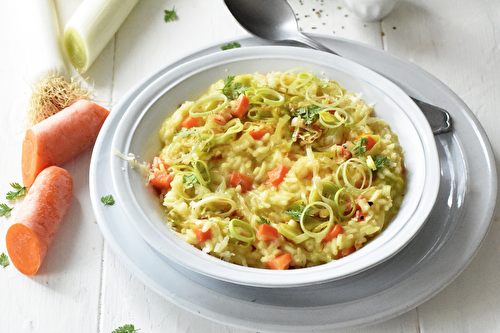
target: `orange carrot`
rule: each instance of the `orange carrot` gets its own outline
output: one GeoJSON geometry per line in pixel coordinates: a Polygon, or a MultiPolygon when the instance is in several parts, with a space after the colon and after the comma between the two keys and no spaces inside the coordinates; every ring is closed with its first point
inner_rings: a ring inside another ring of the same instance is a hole
{"type": "Polygon", "coordinates": [[[159,190],[166,190],[170,189],[171,185],[171,183],[173,180],[173,176],[170,174],[165,172],[155,171],[151,174],[149,179],[153,186],[159,190]]]}
{"type": "Polygon", "coordinates": [[[246,115],[247,111],[248,113],[249,99],[243,94],[241,94],[236,101],[235,106],[231,113],[232,113],[232,115],[238,118],[241,118],[246,115]]]}
{"type": "Polygon", "coordinates": [[[271,171],[268,172],[269,180],[270,180],[272,185],[274,186],[278,186],[283,180],[285,176],[288,172],[288,169],[285,165],[281,164],[271,171]]]}
{"type": "Polygon", "coordinates": [[[236,187],[240,184],[242,193],[244,193],[252,188],[253,180],[250,176],[236,172],[235,172],[230,175],[229,182],[232,187],[236,187]]]}
{"type": "Polygon", "coordinates": [[[266,241],[273,240],[277,239],[279,237],[279,233],[277,229],[269,224],[263,224],[265,223],[261,224],[257,227],[257,238],[260,240],[266,241]]]}
{"type": "Polygon", "coordinates": [[[202,230],[202,228],[196,228],[198,229],[194,229],[197,239],[199,243],[202,243],[212,238],[212,232],[211,228],[210,228],[205,231],[202,230]]]}
{"type": "Polygon", "coordinates": [[[367,142],[366,145],[364,145],[367,151],[373,148],[373,147],[376,143],[376,141],[369,133],[365,133],[359,136],[358,136],[357,140],[359,140],[362,138],[366,138],[367,142]]]}
{"type": "Polygon", "coordinates": [[[16,223],[9,228],[6,235],[6,244],[8,253],[15,267],[22,273],[26,275],[32,275],[36,273],[41,265],[49,248],[54,236],[59,228],[63,217],[66,212],[70,202],[72,194],[73,182],[69,173],[65,170],[56,166],[52,166],[43,170],[37,177],[35,181],[30,188],[15,218],[16,223]]]}
{"type": "Polygon", "coordinates": [[[173,181],[173,177],[170,173],[170,168],[168,164],[164,160],[159,157],[154,157],[153,164],[150,171],[149,180],[156,189],[161,190],[166,190],[170,189],[171,183],[173,181]]]}
{"type": "Polygon", "coordinates": [[[263,136],[268,133],[268,130],[266,128],[262,127],[259,128],[251,131],[250,130],[250,134],[254,140],[258,140],[262,139],[263,136]]]}
{"type": "Polygon", "coordinates": [[[86,100],[80,100],[63,110],[39,123],[27,130],[22,147],[22,172],[23,184],[27,187],[31,186],[38,174],[44,169],[49,166],[56,165],[60,166],[74,157],[89,147],[93,145],[104,122],[109,113],[109,111],[90,101],[86,100]]]}
{"type": "Polygon", "coordinates": [[[326,243],[329,242],[335,238],[339,235],[344,233],[344,229],[341,225],[337,224],[330,229],[330,230],[322,240],[322,243],[326,243]]]}
{"type": "Polygon", "coordinates": [[[208,115],[207,122],[213,122],[221,126],[222,126],[226,125],[228,121],[232,119],[233,116],[228,108],[226,108],[217,113],[209,116],[208,115]]]}
{"type": "Polygon", "coordinates": [[[282,270],[288,269],[289,265],[292,261],[292,257],[289,253],[285,253],[277,256],[267,261],[266,264],[269,269],[282,270]]]}
{"type": "Polygon", "coordinates": [[[337,258],[338,259],[342,258],[355,252],[356,250],[355,246],[354,245],[348,248],[340,249],[338,253],[337,258]]]}
{"type": "Polygon", "coordinates": [[[188,116],[181,122],[182,127],[187,128],[198,127],[202,123],[203,119],[202,117],[194,117],[188,116]]]}

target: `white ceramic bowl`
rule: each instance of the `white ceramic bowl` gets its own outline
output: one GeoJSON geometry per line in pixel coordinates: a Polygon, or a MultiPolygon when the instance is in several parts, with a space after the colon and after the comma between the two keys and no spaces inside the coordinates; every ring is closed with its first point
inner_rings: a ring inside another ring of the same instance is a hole
{"type": "Polygon", "coordinates": [[[244,267],[226,262],[206,254],[181,240],[172,233],[163,220],[164,213],[157,197],[152,188],[145,186],[145,178],[138,169],[133,169],[121,158],[110,151],[112,178],[116,197],[123,206],[138,232],[152,247],[170,259],[199,274],[242,285],[262,287],[294,287],[321,283],[344,278],[368,269],[395,255],[416,235],[423,225],[435,202],[439,188],[440,166],[435,141],[429,125],[422,113],[409,97],[394,84],[369,69],[343,58],[323,52],[302,48],[282,46],[260,46],[228,50],[209,55],[186,63],[164,74],[142,91],[128,108],[119,123],[111,146],[124,154],[132,153],[141,161],[151,161],[161,148],[158,133],[162,123],[183,101],[196,99],[216,80],[232,75],[259,72],[283,71],[298,67],[306,67],[313,70],[318,76],[336,80],[348,90],[361,93],[364,100],[369,103],[375,103],[375,114],[390,124],[393,131],[397,133],[405,153],[407,176],[407,193],[397,216],[379,236],[359,250],[344,258],[317,267],[280,271],[244,267]]]}

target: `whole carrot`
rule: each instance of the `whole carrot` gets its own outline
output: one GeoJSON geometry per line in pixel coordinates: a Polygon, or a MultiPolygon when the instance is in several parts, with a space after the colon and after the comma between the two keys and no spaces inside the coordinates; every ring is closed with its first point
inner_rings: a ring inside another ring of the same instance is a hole
{"type": "Polygon", "coordinates": [[[74,157],[89,147],[93,145],[103,124],[109,113],[108,110],[88,100],[80,100],[65,109],[46,119],[27,130],[22,148],[22,176],[24,186],[29,187],[34,182],[36,177],[44,168],[54,165],[60,166],[74,157]]]}
{"type": "Polygon", "coordinates": [[[36,273],[41,265],[43,260],[67,210],[72,196],[73,181],[68,171],[56,166],[51,166],[40,172],[27,194],[15,217],[15,222],[8,230],[6,236],[6,244],[8,253],[14,266],[22,273],[26,275],[32,275],[36,273]]]}

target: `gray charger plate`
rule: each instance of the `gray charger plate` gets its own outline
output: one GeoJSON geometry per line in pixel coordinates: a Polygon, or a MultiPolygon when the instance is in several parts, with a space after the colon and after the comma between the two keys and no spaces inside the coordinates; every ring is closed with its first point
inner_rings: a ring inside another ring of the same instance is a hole
{"type": "Polygon", "coordinates": [[[241,47],[272,44],[253,37],[243,37],[208,47],[168,65],[135,86],[113,110],[104,125],[93,151],[90,172],[90,191],[93,208],[100,228],[110,247],[124,264],[144,283],[174,304],[209,319],[225,324],[248,329],[293,332],[351,327],[371,324],[389,319],[412,309],[434,296],[459,275],[472,259],[482,243],[491,224],[497,197],[497,173],[491,146],[483,129],[471,111],[453,92],[438,80],[415,65],[379,50],[345,40],[313,35],[320,41],[347,58],[358,62],[392,80],[409,94],[450,111],[453,122],[453,131],[435,137],[440,159],[442,174],[438,199],[425,225],[417,236],[397,255],[384,263],[357,275],[324,284],[305,287],[272,289],[241,286],[219,281],[190,272],[157,252],[142,239],[118,202],[114,205],[104,207],[99,198],[115,192],[110,174],[111,141],[120,118],[139,93],[161,75],[186,61],[214,52],[223,52],[220,47],[234,41],[240,42],[241,47]]]}

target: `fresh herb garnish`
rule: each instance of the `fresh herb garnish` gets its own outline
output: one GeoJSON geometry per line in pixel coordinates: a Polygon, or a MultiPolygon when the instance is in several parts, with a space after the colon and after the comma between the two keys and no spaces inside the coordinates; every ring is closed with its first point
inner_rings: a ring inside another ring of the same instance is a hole
{"type": "Polygon", "coordinates": [[[257,222],[260,224],[266,224],[270,225],[271,224],[269,220],[260,215],[259,216],[260,221],[257,222]]]}
{"type": "Polygon", "coordinates": [[[115,201],[112,195],[106,195],[108,196],[104,196],[101,198],[101,202],[105,205],[107,206],[110,205],[114,205],[115,203],[115,201]]]}
{"type": "Polygon", "coordinates": [[[317,116],[322,109],[318,106],[314,105],[309,105],[298,108],[294,112],[294,114],[304,119],[306,124],[310,124],[314,122],[315,121],[317,116]]]}
{"type": "Polygon", "coordinates": [[[366,150],[366,146],[368,143],[368,139],[365,137],[361,137],[356,143],[356,144],[352,151],[357,155],[359,156],[363,156],[365,154],[366,150]]]}
{"type": "Polygon", "coordinates": [[[229,76],[223,80],[224,84],[224,85],[222,89],[221,90],[222,92],[227,98],[232,99],[237,99],[239,95],[243,93],[250,88],[245,86],[240,82],[234,82],[235,76],[229,76]]]}
{"type": "Polygon", "coordinates": [[[194,187],[194,184],[199,181],[195,174],[186,174],[184,175],[183,176],[183,182],[185,189],[188,189],[194,187]]]}
{"type": "Polygon", "coordinates": [[[376,155],[373,157],[374,163],[377,169],[376,171],[380,170],[381,169],[386,166],[390,165],[390,159],[386,156],[378,155],[376,155]]]}
{"type": "MultiPolygon", "coordinates": [[[[285,210],[285,213],[291,217],[294,220],[298,222],[300,221],[301,217],[302,214],[306,206],[304,202],[302,202],[301,205],[295,204],[294,204],[287,210],[285,210]]],[[[314,215],[310,215],[308,216],[312,216],[314,215]]]]}
{"type": "Polygon", "coordinates": [[[235,42],[234,43],[230,43],[226,45],[222,46],[221,47],[222,50],[234,49],[235,48],[239,48],[242,46],[239,43],[235,42]]]}
{"type": "Polygon", "coordinates": [[[4,253],[3,252],[0,256],[0,265],[4,268],[10,264],[10,262],[8,256],[4,253]]]}
{"type": "Polygon", "coordinates": [[[13,191],[9,191],[6,196],[7,200],[15,200],[15,199],[23,197],[27,192],[27,191],[26,187],[23,186],[16,182],[12,183],[10,183],[11,187],[15,190],[13,191]]]}
{"type": "Polygon", "coordinates": [[[1,204],[0,205],[0,216],[7,217],[9,217],[11,214],[12,209],[13,211],[13,207],[9,207],[7,204],[3,203],[1,204]]]}
{"type": "Polygon", "coordinates": [[[134,333],[139,331],[141,329],[135,329],[134,325],[128,324],[126,325],[124,325],[114,330],[112,333],[134,333]]]}
{"type": "Polygon", "coordinates": [[[178,19],[177,12],[176,14],[175,8],[174,6],[172,10],[165,10],[164,13],[165,14],[164,17],[165,22],[170,22],[178,19]]]}

